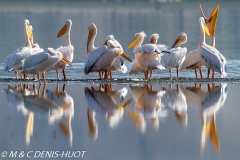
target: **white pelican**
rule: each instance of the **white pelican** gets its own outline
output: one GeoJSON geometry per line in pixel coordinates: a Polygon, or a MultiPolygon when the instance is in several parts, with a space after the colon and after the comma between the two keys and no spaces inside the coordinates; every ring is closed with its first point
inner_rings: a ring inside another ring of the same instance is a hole
{"type": "Polygon", "coordinates": [[[152,86],[149,86],[146,85],[142,86],[130,86],[131,89],[135,100],[135,110],[134,112],[130,111],[128,111],[128,114],[131,119],[135,122],[137,129],[138,129],[142,132],[144,132],[146,128],[146,124],[145,119],[150,119],[155,129],[158,129],[159,127],[159,117],[165,117],[167,114],[167,110],[163,109],[161,105],[161,98],[165,93],[165,91],[160,91],[158,92],[152,89],[152,86]]]}
{"type": "MultiPolygon", "coordinates": [[[[187,55],[185,60],[182,66],[181,71],[186,69],[195,70],[195,74],[196,78],[198,78],[197,73],[197,69],[198,69],[200,73],[200,77],[202,78],[202,67],[204,64],[205,63],[201,56],[201,54],[197,48],[196,50],[190,51],[187,55]]],[[[215,8],[210,15],[209,19],[206,18],[202,10],[201,5],[200,6],[200,10],[205,19],[205,21],[209,29],[211,40],[211,41],[210,45],[214,47],[215,47],[215,29],[218,12],[219,6],[216,6],[215,8]]],[[[209,71],[208,69],[208,74],[207,78],[209,78],[210,69],[209,71]]],[[[214,76],[214,70],[212,76],[213,78],[214,76]]]]}
{"type": "Polygon", "coordinates": [[[89,27],[89,32],[87,46],[87,51],[90,52],[85,62],[85,66],[84,71],[85,74],[89,74],[91,72],[99,72],[100,77],[101,79],[101,77],[100,73],[105,71],[105,75],[104,79],[107,79],[107,71],[117,56],[121,56],[131,62],[132,62],[130,58],[123,52],[123,49],[119,42],[114,39],[113,35],[111,35],[107,36],[105,44],[103,46],[96,48],[94,46],[94,42],[96,35],[96,25],[92,24],[89,27]]]}
{"type": "Polygon", "coordinates": [[[205,41],[205,32],[209,35],[211,35],[211,32],[210,34],[208,28],[206,25],[205,21],[203,17],[201,17],[199,18],[200,30],[200,39],[198,47],[198,53],[199,51],[201,53],[201,57],[204,59],[205,63],[204,65],[209,69],[213,70],[220,73],[220,76],[221,78],[226,76],[227,75],[226,70],[227,72],[227,65],[225,57],[215,48],[211,46],[206,44],[205,41]]]}
{"type": "MultiPolygon", "coordinates": [[[[152,44],[156,44],[156,46],[160,52],[167,50],[169,48],[166,45],[162,44],[157,44],[158,38],[159,40],[159,35],[156,33],[155,33],[151,35],[150,38],[150,43],[152,44]]],[[[144,69],[138,64],[136,60],[134,60],[131,70],[129,73],[129,75],[141,73],[144,73],[144,69]]],[[[151,80],[152,76],[152,71],[150,71],[150,77],[149,77],[151,80]]],[[[161,56],[161,54],[158,55],[161,56]]]]}
{"type": "MultiPolygon", "coordinates": [[[[160,64],[158,54],[162,53],[159,51],[155,44],[146,44],[142,46],[143,41],[146,36],[145,32],[135,33],[135,39],[128,45],[127,49],[135,47],[134,48],[133,53],[134,53],[136,61],[140,67],[144,69],[144,73],[145,79],[149,79],[148,74],[149,71],[152,72],[152,70],[158,69],[162,70],[166,69],[160,64]]],[[[132,68],[134,68],[133,66],[132,68]]]]}
{"type": "Polygon", "coordinates": [[[10,54],[6,57],[5,62],[4,69],[6,72],[15,71],[16,79],[18,79],[18,71],[21,70],[22,65],[21,61],[27,57],[33,54],[32,49],[31,41],[32,37],[32,33],[30,28],[30,24],[29,20],[25,19],[24,21],[24,25],[25,43],[24,47],[20,48],[22,49],[17,49],[17,50],[10,54]]]}
{"type": "MultiPolygon", "coordinates": [[[[122,59],[119,55],[118,57],[116,57],[111,65],[108,69],[108,71],[110,71],[112,71],[116,70],[121,73],[126,73],[127,72],[127,68],[125,64],[124,63],[123,57],[122,59]]],[[[112,77],[111,72],[110,73],[110,79],[112,79],[112,77]]]]}
{"type": "MultiPolygon", "coordinates": [[[[71,20],[67,20],[65,24],[61,29],[58,34],[57,37],[58,38],[62,36],[66,33],[66,46],[61,46],[58,48],[56,50],[62,53],[63,57],[67,59],[71,62],[72,62],[74,54],[73,51],[74,53],[74,48],[71,43],[70,36],[71,29],[72,23],[72,21],[71,20]]],[[[61,69],[62,69],[63,77],[64,75],[64,80],[66,80],[66,76],[65,71],[66,67],[68,64],[61,62],[59,62],[55,65],[54,65],[53,69],[56,70],[56,74],[58,79],[60,79],[59,77],[58,70],[61,69]]]]}
{"type": "Polygon", "coordinates": [[[180,47],[180,45],[186,43],[187,39],[187,37],[186,33],[182,32],[177,36],[177,38],[172,46],[170,50],[166,51],[163,52],[167,52],[161,56],[161,61],[160,61],[163,66],[167,69],[169,69],[170,77],[171,80],[172,76],[172,68],[176,68],[177,76],[178,79],[179,77],[179,71],[182,67],[182,65],[185,59],[187,51],[187,48],[185,47],[180,47]]]}
{"type": "Polygon", "coordinates": [[[63,57],[62,53],[52,48],[48,48],[48,53],[43,53],[43,52],[36,54],[32,55],[28,57],[22,61],[23,65],[22,66],[22,73],[26,73],[37,74],[39,83],[41,83],[40,80],[40,74],[42,74],[42,77],[44,81],[44,84],[46,84],[45,76],[45,72],[58,62],[61,60],[63,62],[71,65],[71,62],[65,58],[63,57]]]}

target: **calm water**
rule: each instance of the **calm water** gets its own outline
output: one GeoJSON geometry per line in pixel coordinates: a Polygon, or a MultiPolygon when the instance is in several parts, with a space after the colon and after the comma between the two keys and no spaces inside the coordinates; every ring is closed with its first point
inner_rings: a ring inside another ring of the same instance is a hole
{"type": "MultiPolygon", "coordinates": [[[[81,151],[87,151],[83,159],[140,159],[215,159],[237,159],[239,155],[240,143],[239,139],[240,129],[238,124],[240,120],[238,115],[239,111],[238,104],[240,84],[202,84],[202,86],[192,84],[166,85],[140,86],[120,85],[112,84],[112,88],[107,85],[78,84],[68,83],[65,87],[65,92],[61,92],[64,84],[60,82],[58,91],[56,91],[57,83],[50,83],[44,90],[42,85],[38,94],[38,84],[34,90],[31,83],[28,89],[22,84],[1,83],[0,87],[1,91],[0,100],[2,110],[0,114],[0,152],[22,151],[27,152],[32,151],[30,156],[34,156],[37,151],[59,151],[58,153],[73,151],[77,154],[81,151]],[[32,127],[32,135],[27,135],[27,129],[32,127]]],[[[94,45],[99,46],[103,44],[106,36],[112,33],[124,48],[133,40],[135,32],[146,31],[147,37],[143,43],[148,43],[151,34],[158,32],[160,36],[159,43],[171,45],[174,41],[178,33],[185,31],[189,39],[185,45],[189,51],[197,48],[199,37],[199,28],[198,19],[200,15],[198,6],[199,2],[183,3],[171,3],[162,5],[159,10],[155,8],[153,3],[107,3],[53,2],[49,3],[43,2],[18,3],[0,2],[0,17],[1,21],[0,26],[0,48],[1,52],[0,69],[0,78],[14,77],[13,73],[8,74],[3,72],[4,60],[9,53],[24,45],[23,26],[23,20],[27,18],[33,27],[34,39],[45,50],[49,47],[55,48],[65,44],[65,38],[56,39],[56,35],[67,19],[71,19],[73,23],[71,35],[71,41],[75,49],[73,65],[67,68],[66,74],[70,78],[99,78],[96,76],[83,74],[83,68],[86,57],[86,44],[88,31],[87,27],[94,22],[98,28],[98,34],[94,45]]],[[[216,48],[226,57],[229,68],[228,78],[239,78],[240,57],[239,53],[240,49],[239,26],[240,19],[239,2],[221,2],[216,31],[216,48]]],[[[205,3],[201,4],[207,16],[218,3],[205,3]]],[[[153,77],[169,77],[168,73],[155,71],[153,77]]],[[[193,73],[188,71],[180,73],[180,77],[194,77],[193,73]]],[[[133,59],[132,49],[125,49],[125,53],[133,59]]],[[[113,73],[114,77],[120,78],[129,76],[123,74],[113,73]]],[[[54,72],[47,72],[47,78],[55,78],[54,72]]],[[[138,75],[132,78],[142,78],[144,75],[138,75]]],[[[128,68],[132,65],[126,62],[128,68]]]]}

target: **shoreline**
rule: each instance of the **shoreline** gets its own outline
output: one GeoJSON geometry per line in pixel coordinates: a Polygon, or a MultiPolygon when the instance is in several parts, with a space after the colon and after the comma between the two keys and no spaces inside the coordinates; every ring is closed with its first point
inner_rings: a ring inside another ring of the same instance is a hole
{"type": "MultiPolygon", "coordinates": [[[[212,79],[202,78],[195,79],[197,78],[180,78],[178,79],[174,78],[171,80],[168,78],[160,78],[162,79],[154,78],[149,80],[134,78],[131,79],[127,78],[121,78],[119,79],[106,80],[94,79],[67,79],[66,81],[64,80],[50,79],[46,79],[47,83],[51,84],[52,83],[60,83],[77,84],[81,84],[86,83],[84,84],[93,83],[102,83],[121,84],[165,84],[184,83],[189,83],[187,84],[196,83],[240,83],[240,78],[216,78],[212,79]]],[[[38,80],[29,79],[25,80],[23,79],[7,78],[0,78],[0,84],[6,84],[21,83],[38,84],[38,80]]],[[[42,81],[42,85],[44,85],[43,83],[42,81]]]]}

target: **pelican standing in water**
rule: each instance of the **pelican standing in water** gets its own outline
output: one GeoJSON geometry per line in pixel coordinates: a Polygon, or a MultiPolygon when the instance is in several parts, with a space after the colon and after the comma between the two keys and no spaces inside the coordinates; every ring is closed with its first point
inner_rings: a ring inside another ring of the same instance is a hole
{"type": "MultiPolygon", "coordinates": [[[[201,54],[197,48],[196,50],[190,51],[187,55],[183,65],[181,69],[181,71],[186,69],[195,70],[195,74],[196,78],[198,78],[197,73],[197,69],[198,69],[200,73],[200,77],[202,78],[202,67],[205,63],[201,56],[201,54]]],[[[205,19],[205,23],[206,23],[209,29],[209,31],[211,35],[211,41],[210,45],[214,47],[215,47],[215,31],[216,21],[217,19],[219,6],[216,6],[210,15],[209,19],[206,18],[202,10],[201,4],[200,6],[200,10],[202,14],[205,19]]],[[[208,71],[208,77],[206,78],[209,78],[210,68],[208,71]]],[[[214,70],[212,76],[214,79],[214,70]]]]}
{"type": "Polygon", "coordinates": [[[180,68],[181,68],[186,56],[187,50],[187,48],[185,47],[180,47],[181,44],[185,44],[187,40],[187,36],[186,33],[182,32],[177,36],[177,38],[169,51],[162,51],[167,53],[161,56],[161,61],[160,61],[163,66],[167,69],[169,69],[170,77],[171,80],[172,78],[172,68],[176,68],[177,76],[178,79],[179,77],[179,72],[180,68]]]}
{"type": "Polygon", "coordinates": [[[104,79],[107,79],[107,71],[117,56],[121,56],[131,62],[132,62],[130,58],[123,52],[123,48],[122,47],[117,40],[114,39],[113,35],[109,35],[106,39],[107,39],[104,44],[103,46],[97,48],[94,46],[94,42],[96,35],[97,31],[96,26],[95,24],[92,24],[88,27],[89,31],[87,46],[87,51],[89,54],[85,62],[85,66],[84,71],[85,74],[89,74],[91,72],[98,72],[101,80],[101,72],[105,72],[105,76],[104,79]]]}
{"type": "MultiPolygon", "coordinates": [[[[161,52],[168,49],[169,48],[165,45],[161,44],[157,44],[158,38],[159,40],[159,35],[156,33],[155,33],[151,35],[150,38],[150,43],[152,44],[156,44],[157,49],[161,52]]],[[[140,73],[144,73],[144,69],[138,64],[136,60],[135,60],[133,64],[130,73],[129,71],[129,75],[136,74],[138,74],[140,71],[140,73]]],[[[150,71],[150,77],[149,77],[151,80],[152,76],[152,71],[150,71]]],[[[158,55],[161,56],[161,54],[158,55]]]]}
{"type": "MultiPolygon", "coordinates": [[[[74,48],[71,43],[70,36],[71,29],[72,23],[72,21],[71,20],[67,20],[64,26],[62,27],[57,36],[57,38],[59,38],[65,34],[66,34],[66,46],[63,47],[61,46],[58,48],[56,50],[62,53],[63,57],[67,59],[71,62],[72,62],[74,54],[73,51],[74,53],[74,48]]],[[[64,80],[66,80],[66,76],[65,72],[66,66],[69,65],[60,61],[52,68],[55,70],[56,70],[56,74],[58,79],[60,79],[58,72],[59,69],[62,69],[63,77],[64,75],[64,80]]]]}
{"type": "Polygon", "coordinates": [[[16,79],[18,79],[18,71],[21,70],[22,65],[21,61],[27,57],[33,54],[31,41],[32,37],[32,33],[30,28],[30,24],[29,20],[25,19],[24,22],[25,43],[24,47],[20,48],[22,49],[17,49],[17,50],[10,54],[6,57],[5,62],[4,69],[6,72],[15,71],[16,79]]]}
{"type": "MultiPolygon", "coordinates": [[[[133,52],[135,56],[136,61],[141,68],[143,68],[144,72],[145,79],[147,79],[151,78],[151,74],[149,78],[148,76],[148,73],[152,74],[152,70],[158,69],[162,70],[166,69],[160,64],[158,54],[161,54],[161,51],[159,51],[155,44],[146,44],[142,46],[143,41],[146,36],[145,32],[135,33],[135,39],[128,45],[127,49],[132,48],[134,48],[133,52]]],[[[134,68],[134,65],[133,66],[134,68]]]]}
{"type": "Polygon", "coordinates": [[[71,65],[71,62],[65,58],[63,56],[59,51],[55,50],[52,48],[48,48],[48,53],[41,53],[32,55],[28,57],[22,61],[23,65],[22,66],[22,73],[38,74],[38,78],[39,84],[41,84],[40,79],[40,74],[42,74],[42,77],[44,81],[44,85],[46,85],[45,74],[46,71],[52,67],[61,60],[62,61],[67,64],[71,65]]]}
{"type": "Polygon", "coordinates": [[[227,66],[225,57],[215,48],[205,43],[205,33],[210,36],[211,34],[203,17],[201,17],[199,18],[200,32],[200,39],[198,47],[198,52],[202,53],[201,54],[201,57],[204,59],[205,63],[204,65],[208,68],[220,73],[220,76],[221,78],[226,76],[227,75],[226,70],[227,72],[227,66]]]}

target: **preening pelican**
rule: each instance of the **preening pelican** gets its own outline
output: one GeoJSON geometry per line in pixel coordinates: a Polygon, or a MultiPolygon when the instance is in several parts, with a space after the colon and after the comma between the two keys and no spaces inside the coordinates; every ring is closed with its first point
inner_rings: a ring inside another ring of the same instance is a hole
{"type": "Polygon", "coordinates": [[[134,53],[136,61],[141,68],[143,68],[144,72],[145,79],[152,78],[150,77],[152,76],[148,77],[148,72],[157,69],[163,70],[165,69],[160,63],[158,54],[161,54],[161,51],[157,48],[155,44],[146,44],[142,46],[143,41],[146,36],[145,32],[135,33],[135,39],[128,45],[127,49],[135,47],[134,48],[133,53],[134,53]]]}
{"type": "Polygon", "coordinates": [[[25,43],[24,47],[20,48],[22,49],[17,49],[17,50],[10,54],[6,57],[5,62],[4,69],[6,72],[15,71],[16,79],[18,79],[18,71],[21,70],[22,65],[21,61],[27,57],[33,54],[32,49],[31,41],[32,37],[32,33],[30,28],[30,24],[29,20],[25,19],[24,21],[24,25],[25,43]]]}
{"type": "MultiPolygon", "coordinates": [[[[61,46],[58,48],[56,50],[62,53],[63,57],[67,59],[71,62],[72,62],[74,54],[73,51],[74,53],[74,48],[71,43],[70,37],[71,27],[72,26],[72,22],[71,20],[67,20],[65,24],[61,29],[58,34],[57,37],[58,38],[62,36],[66,33],[66,46],[63,47],[61,46]]],[[[58,70],[61,69],[62,69],[63,77],[64,75],[64,80],[66,80],[66,76],[65,71],[66,67],[68,64],[62,62],[59,62],[55,65],[54,65],[53,69],[56,70],[56,74],[58,79],[60,79],[59,77],[58,70]]]]}
{"type": "Polygon", "coordinates": [[[105,76],[104,79],[107,79],[107,71],[117,56],[121,56],[131,62],[132,62],[130,58],[123,52],[123,48],[122,47],[117,40],[114,39],[113,35],[111,35],[107,36],[106,41],[104,45],[98,48],[95,48],[93,44],[94,44],[94,40],[96,36],[96,26],[95,24],[91,24],[89,27],[89,31],[87,47],[87,51],[90,52],[85,62],[85,67],[84,72],[85,74],[89,74],[91,72],[98,72],[101,80],[101,72],[105,72],[105,76]]]}
{"type": "MultiPolygon", "coordinates": [[[[185,60],[182,66],[181,71],[186,69],[195,70],[195,74],[196,78],[198,78],[197,73],[197,69],[198,69],[200,73],[200,77],[202,78],[202,67],[204,64],[205,63],[201,56],[201,54],[197,48],[196,50],[190,51],[187,55],[185,60]]],[[[215,30],[216,22],[218,14],[218,10],[219,6],[216,6],[214,10],[212,12],[208,20],[207,18],[206,18],[202,10],[201,4],[200,6],[200,10],[205,19],[205,23],[206,23],[209,29],[211,40],[211,41],[210,45],[214,47],[215,47],[215,30]]],[[[209,78],[210,69],[209,71],[208,69],[208,77],[206,78],[209,78]]],[[[214,79],[214,70],[212,76],[214,79]]]]}
{"type": "MultiPolygon", "coordinates": [[[[123,57],[122,59],[120,56],[116,57],[115,59],[111,65],[108,69],[108,70],[112,71],[116,70],[121,73],[126,73],[127,72],[127,68],[125,64],[124,63],[123,57]]],[[[110,73],[110,79],[112,77],[110,73]]]]}
{"type": "MultiPolygon", "coordinates": [[[[156,46],[158,50],[158,52],[161,52],[166,50],[169,48],[166,45],[162,44],[157,44],[158,38],[159,40],[159,35],[156,33],[155,33],[151,35],[150,38],[150,43],[152,44],[156,44],[156,46]]],[[[129,73],[129,75],[141,73],[144,73],[144,69],[138,64],[136,60],[134,60],[131,70],[129,73]]],[[[150,71],[150,77],[149,77],[151,80],[152,76],[152,71],[150,71]]],[[[157,55],[160,56],[161,56],[161,54],[157,55]]]]}
{"type": "Polygon", "coordinates": [[[160,61],[163,66],[167,69],[169,69],[170,77],[171,80],[172,76],[172,68],[176,68],[177,76],[178,79],[179,77],[179,72],[180,68],[181,68],[186,56],[187,50],[187,48],[185,47],[180,47],[180,45],[186,43],[187,39],[187,37],[186,33],[182,32],[177,37],[177,38],[172,46],[170,50],[164,52],[167,52],[161,56],[161,61],[160,61]]]}
{"type": "Polygon", "coordinates": [[[32,33],[32,38],[30,39],[32,46],[32,50],[34,53],[34,54],[42,52],[44,52],[44,49],[40,48],[40,46],[36,43],[34,43],[33,29],[33,28],[30,24],[30,28],[32,33]]]}
{"type": "Polygon", "coordinates": [[[40,80],[40,74],[42,74],[42,77],[44,81],[44,84],[46,84],[45,76],[45,72],[58,62],[61,60],[63,62],[71,65],[71,62],[65,58],[63,57],[62,53],[52,48],[48,48],[48,53],[40,53],[32,55],[28,57],[22,61],[23,65],[22,66],[22,73],[24,73],[37,74],[39,83],[41,83],[40,80]]]}
{"type": "Polygon", "coordinates": [[[204,65],[209,69],[211,69],[215,71],[220,73],[220,76],[221,78],[226,76],[227,75],[226,70],[227,72],[227,65],[225,57],[215,48],[211,46],[206,44],[205,41],[205,31],[208,35],[212,35],[209,31],[207,26],[203,17],[201,17],[199,18],[200,32],[200,39],[198,47],[198,52],[202,53],[201,54],[201,57],[205,60],[205,64],[204,65]]]}

